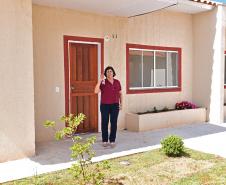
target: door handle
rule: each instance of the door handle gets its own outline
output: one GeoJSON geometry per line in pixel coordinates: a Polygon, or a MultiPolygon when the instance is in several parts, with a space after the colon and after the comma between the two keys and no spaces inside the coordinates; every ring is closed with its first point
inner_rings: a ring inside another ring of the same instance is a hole
{"type": "Polygon", "coordinates": [[[72,90],[76,89],[75,88],[72,84],[70,88],[72,89],[70,90],[72,90]]]}

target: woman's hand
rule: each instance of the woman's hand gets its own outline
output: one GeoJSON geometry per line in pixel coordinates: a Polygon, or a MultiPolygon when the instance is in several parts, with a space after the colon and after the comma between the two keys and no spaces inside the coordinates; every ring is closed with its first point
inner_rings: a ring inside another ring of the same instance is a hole
{"type": "Polygon", "coordinates": [[[122,110],[122,91],[119,91],[119,110],[122,110]]]}
{"type": "Polygon", "coordinates": [[[119,106],[119,110],[122,110],[122,104],[120,102],[119,106]]]}
{"type": "Polygon", "coordinates": [[[100,81],[103,81],[105,77],[104,74],[101,74],[100,77],[100,81]]]}

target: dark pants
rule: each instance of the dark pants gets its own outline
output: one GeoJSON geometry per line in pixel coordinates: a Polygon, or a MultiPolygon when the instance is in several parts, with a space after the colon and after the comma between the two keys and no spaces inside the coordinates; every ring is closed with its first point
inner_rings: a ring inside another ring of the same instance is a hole
{"type": "Polygon", "coordinates": [[[100,108],[101,112],[101,116],[102,120],[101,119],[102,129],[102,141],[104,142],[108,142],[108,131],[109,115],[110,117],[110,121],[111,125],[109,141],[111,142],[115,142],[116,136],[117,126],[117,122],[119,111],[119,104],[115,103],[117,104],[101,104],[100,108]]]}

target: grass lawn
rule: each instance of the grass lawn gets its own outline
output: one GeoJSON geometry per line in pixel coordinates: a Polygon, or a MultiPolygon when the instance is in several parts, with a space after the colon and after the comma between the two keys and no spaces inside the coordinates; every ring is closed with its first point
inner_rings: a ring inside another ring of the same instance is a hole
{"type": "MultiPolygon", "coordinates": [[[[110,161],[111,165],[111,170],[106,171],[107,181],[105,184],[110,185],[170,185],[168,184],[177,185],[222,185],[226,184],[226,159],[221,158],[216,156],[195,151],[188,149],[185,150],[186,152],[184,156],[176,158],[167,157],[158,149],[152,151],[128,156],[120,158],[115,159],[110,161]]],[[[18,184],[25,185],[37,184],[50,185],[65,185],[80,184],[73,179],[68,170],[63,170],[56,172],[11,182],[5,183],[3,185],[14,185],[18,184]]]]}

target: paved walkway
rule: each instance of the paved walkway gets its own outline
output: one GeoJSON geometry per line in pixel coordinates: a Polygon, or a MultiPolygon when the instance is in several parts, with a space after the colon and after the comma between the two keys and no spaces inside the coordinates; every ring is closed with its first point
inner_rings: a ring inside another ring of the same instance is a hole
{"type": "MultiPolygon", "coordinates": [[[[175,134],[184,138],[185,146],[197,150],[218,155],[226,158],[225,141],[226,143],[226,124],[217,125],[204,123],[196,124],[174,128],[170,128],[153,131],[141,132],[119,131],[117,137],[117,143],[115,148],[103,148],[101,144],[101,133],[84,135],[83,137],[87,137],[93,135],[97,135],[97,141],[94,146],[96,154],[94,161],[98,161],[108,159],[155,149],[160,147],[160,140],[170,134],[175,134]]],[[[72,144],[70,140],[63,140],[65,141],[38,143],[37,146],[37,151],[36,156],[29,158],[13,161],[2,163],[0,163],[0,183],[12,180],[36,175],[44,173],[69,168],[72,162],[70,158],[70,152],[68,148],[72,144]]]]}

